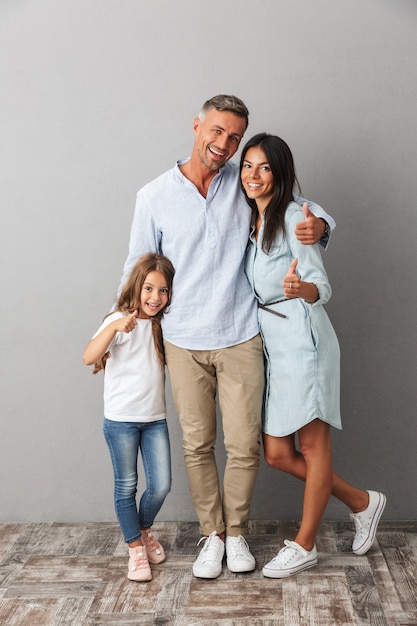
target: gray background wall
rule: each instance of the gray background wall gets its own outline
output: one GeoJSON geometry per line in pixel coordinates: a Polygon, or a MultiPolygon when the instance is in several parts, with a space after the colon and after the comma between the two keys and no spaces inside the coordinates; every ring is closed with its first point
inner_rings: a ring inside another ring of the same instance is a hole
{"type": "MultiPolygon", "coordinates": [[[[213,0],[209,3],[186,0],[147,2],[136,0],[0,0],[1,246],[1,334],[0,521],[55,521],[113,520],[111,467],[102,435],[102,379],[92,376],[81,360],[82,349],[112,303],[122,270],[137,189],[189,153],[193,141],[192,122],[204,100],[217,93],[234,93],[244,99],[252,113],[248,137],[262,130],[278,133],[288,141],[294,153],[304,194],[327,208],[339,224],[324,259],[335,292],[328,309],[342,345],[343,431],[334,434],[334,468],[360,487],[383,489],[389,496],[386,519],[416,519],[416,296],[417,172],[416,100],[417,2],[410,0],[213,0]]],[[[262,465],[253,506],[253,519],[300,517],[302,484],[262,465]]],[[[179,427],[168,391],[175,482],[159,519],[195,520],[183,467],[179,427]]],[[[332,500],[325,515],[342,520],[348,511],[332,500]]],[[[219,442],[219,464],[224,464],[224,453],[219,442]]]]}

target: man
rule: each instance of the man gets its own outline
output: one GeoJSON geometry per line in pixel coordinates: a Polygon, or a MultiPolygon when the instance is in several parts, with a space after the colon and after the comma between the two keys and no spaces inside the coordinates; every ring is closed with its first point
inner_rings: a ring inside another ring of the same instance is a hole
{"type": "MultiPolygon", "coordinates": [[[[193,503],[198,516],[204,545],[193,566],[194,576],[214,579],[220,574],[225,550],[228,568],[233,572],[253,571],[255,560],[243,536],[247,529],[251,500],[259,466],[259,442],[261,427],[261,411],[264,382],[262,345],[258,330],[256,303],[244,272],[244,259],[250,224],[250,211],[239,186],[239,167],[229,161],[236,152],[248,125],[248,110],[242,101],[233,96],[218,95],[207,101],[193,124],[195,138],[191,158],[177,162],[175,167],[143,187],[138,193],[127,258],[122,279],[122,284],[140,255],[154,250],[170,258],[176,270],[171,310],[164,321],[164,342],[174,401],[183,431],[183,451],[193,503]],[[214,452],[216,437],[216,392],[221,412],[227,458],[221,494],[214,452]]],[[[297,227],[297,236],[306,244],[318,241],[335,222],[315,204],[312,209],[318,217],[306,210],[306,221],[297,227]]]]}

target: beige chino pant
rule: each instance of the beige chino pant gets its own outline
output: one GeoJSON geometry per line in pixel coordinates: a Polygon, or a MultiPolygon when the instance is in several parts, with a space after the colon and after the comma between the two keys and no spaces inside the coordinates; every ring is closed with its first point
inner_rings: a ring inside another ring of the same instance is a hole
{"type": "Polygon", "coordinates": [[[189,350],[178,347],[165,341],[166,360],[169,371],[174,401],[183,431],[183,450],[193,505],[198,516],[201,534],[208,535],[214,531],[235,536],[245,533],[249,521],[250,506],[259,466],[262,399],[264,386],[263,352],[261,339],[258,334],[254,339],[232,347],[216,350],[189,350]],[[225,447],[227,456],[223,482],[223,496],[220,491],[220,484],[214,451],[216,439],[216,390],[221,412],[225,447]]]}

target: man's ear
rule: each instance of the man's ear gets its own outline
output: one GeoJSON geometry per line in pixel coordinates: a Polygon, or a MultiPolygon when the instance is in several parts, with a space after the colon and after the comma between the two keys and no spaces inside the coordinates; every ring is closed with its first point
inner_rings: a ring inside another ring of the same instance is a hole
{"type": "Polygon", "coordinates": [[[193,126],[193,130],[195,135],[197,134],[201,123],[201,121],[198,116],[194,119],[193,126]]]}

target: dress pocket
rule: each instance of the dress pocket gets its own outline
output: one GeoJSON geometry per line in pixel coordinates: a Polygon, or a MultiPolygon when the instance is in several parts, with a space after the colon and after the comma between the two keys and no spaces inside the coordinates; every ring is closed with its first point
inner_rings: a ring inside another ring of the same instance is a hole
{"type": "Polygon", "coordinates": [[[305,317],[305,321],[307,328],[308,333],[311,339],[314,350],[318,350],[319,340],[319,335],[316,329],[312,319],[311,312],[311,305],[306,302],[300,298],[298,300],[304,312],[305,317]]]}
{"type": "Polygon", "coordinates": [[[278,273],[283,268],[279,267],[283,257],[283,244],[282,240],[273,243],[269,252],[270,253],[264,253],[262,257],[262,265],[260,271],[263,276],[267,276],[274,272],[278,273]]]}

